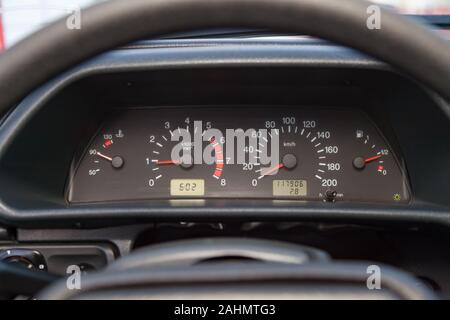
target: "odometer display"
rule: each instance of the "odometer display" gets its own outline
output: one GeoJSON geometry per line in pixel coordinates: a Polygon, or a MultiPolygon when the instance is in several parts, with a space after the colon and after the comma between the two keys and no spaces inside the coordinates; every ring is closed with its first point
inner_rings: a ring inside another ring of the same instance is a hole
{"type": "Polygon", "coordinates": [[[292,107],[241,107],[154,108],[122,109],[115,112],[106,120],[76,165],[71,177],[68,192],[68,201],[72,203],[164,199],[274,199],[320,201],[406,202],[410,199],[404,171],[390,146],[367,115],[356,109],[347,109],[292,107]]]}
{"type": "Polygon", "coordinates": [[[303,180],[273,180],[273,197],[303,197],[307,196],[307,181],[303,180]]]}

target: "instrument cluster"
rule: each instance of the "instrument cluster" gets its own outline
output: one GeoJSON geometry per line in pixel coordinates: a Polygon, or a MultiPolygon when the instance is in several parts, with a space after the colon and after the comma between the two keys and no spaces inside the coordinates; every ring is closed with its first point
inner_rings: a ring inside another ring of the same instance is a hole
{"type": "Polygon", "coordinates": [[[68,201],[74,203],[162,199],[202,199],[213,198],[236,199],[279,199],[334,202],[342,201],[383,202],[409,202],[410,194],[404,168],[383,136],[366,114],[357,109],[262,107],[207,107],[187,108],[166,107],[117,110],[105,121],[79,161],[75,164],[68,188],[68,201]]]}

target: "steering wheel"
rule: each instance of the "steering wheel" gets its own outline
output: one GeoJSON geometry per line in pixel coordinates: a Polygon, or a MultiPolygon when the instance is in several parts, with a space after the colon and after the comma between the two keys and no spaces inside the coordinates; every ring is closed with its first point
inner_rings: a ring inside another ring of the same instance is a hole
{"type": "Polygon", "coordinates": [[[267,28],[273,30],[295,32],[315,36],[351,47],[371,55],[397,68],[430,88],[450,101],[450,46],[446,41],[427,28],[385,9],[379,9],[380,28],[369,28],[368,23],[373,3],[361,0],[198,0],[112,0],[87,9],[81,13],[79,29],[69,28],[65,18],[46,27],[8,50],[0,56],[0,113],[5,113],[34,89],[40,85],[78,63],[102,52],[136,40],[158,36],[174,32],[205,28],[232,27],[267,28]]]}
{"type": "MultiPolygon", "coordinates": [[[[71,67],[97,54],[140,39],[153,37],[175,32],[205,28],[232,27],[267,28],[275,31],[294,32],[314,36],[352,47],[375,57],[397,68],[450,101],[450,46],[446,41],[424,26],[384,9],[379,9],[380,28],[369,28],[368,23],[373,3],[361,0],[181,0],[112,0],[87,9],[80,16],[80,28],[69,29],[65,18],[56,22],[29,37],[0,55],[0,113],[4,114],[34,89],[71,67]]],[[[317,269],[311,268],[306,275],[314,274],[317,278],[317,269]]],[[[254,271],[252,266],[246,275],[251,276],[254,271]]],[[[338,270],[348,270],[348,266],[344,266],[338,270]]],[[[200,271],[198,276],[204,276],[204,271],[200,271]]],[[[287,271],[283,269],[281,275],[285,275],[287,271]]],[[[183,269],[179,276],[186,274],[183,269]]],[[[343,277],[342,273],[337,276],[343,277]]]]}

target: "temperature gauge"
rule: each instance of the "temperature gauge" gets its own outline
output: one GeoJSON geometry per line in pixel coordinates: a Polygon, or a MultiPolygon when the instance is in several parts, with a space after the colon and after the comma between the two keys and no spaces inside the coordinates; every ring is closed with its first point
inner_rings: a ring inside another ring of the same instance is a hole
{"type": "Polygon", "coordinates": [[[92,166],[88,172],[89,176],[96,176],[100,174],[105,171],[113,169],[118,170],[124,167],[125,163],[124,157],[115,150],[119,150],[118,149],[117,145],[120,145],[124,136],[123,130],[119,130],[114,134],[107,133],[103,135],[103,139],[100,144],[93,148],[89,150],[89,155],[92,160],[92,166]]]}

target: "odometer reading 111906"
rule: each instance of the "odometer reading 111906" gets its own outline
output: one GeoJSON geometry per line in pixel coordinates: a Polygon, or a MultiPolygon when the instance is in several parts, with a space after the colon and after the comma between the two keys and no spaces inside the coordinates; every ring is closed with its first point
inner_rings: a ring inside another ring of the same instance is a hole
{"type": "Polygon", "coordinates": [[[305,197],[307,194],[307,181],[303,180],[273,180],[273,197],[305,197]]]}
{"type": "Polygon", "coordinates": [[[361,110],[347,109],[292,107],[243,107],[147,108],[119,110],[110,116],[81,156],[71,177],[68,193],[68,201],[72,203],[159,199],[266,199],[322,201],[407,202],[410,198],[405,172],[392,149],[372,121],[361,110]]]}

